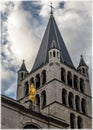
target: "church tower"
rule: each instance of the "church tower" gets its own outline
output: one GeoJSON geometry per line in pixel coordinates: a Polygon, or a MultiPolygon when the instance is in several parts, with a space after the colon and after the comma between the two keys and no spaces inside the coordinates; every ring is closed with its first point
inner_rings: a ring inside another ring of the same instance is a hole
{"type": "Polygon", "coordinates": [[[32,69],[30,73],[29,74],[25,66],[24,61],[19,71],[18,72],[18,85],[17,100],[24,104],[27,108],[28,106],[28,88],[32,82],[36,88],[37,92],[36,97],[36,103],[33,105],[39,106],[39,110],[41,113],[49,115],[57,118],[69,124],[68,128],[91,128],[91,93],[89,84],[88,73],[88,67],[85,63],[85,62],[82,55],[81,58],[78,68],[76,69],[73,64],[68,51],[65,44],[57,25],[55,19],[53,15],[53,11],[51,9],[51,12],[48,24],[44,35],[36,58],[32,69]]]}
{"type": "Polygon", "coordinates": [[[17,86],[18,84],[17,91],[17,99],[19,97],[21,89],[21,86],[22,80],[26,78],[28,74],[28,72],[24,62],[24,59],[23,62],[18,72],[18,81],[17,86]]]}
{"type": "Polygon", "coordinates": [[[80,73],[88,77],[88,67],[85,62],[82,55],[81,54],[80,64],[79,62],[78,70],[80,73]]]}

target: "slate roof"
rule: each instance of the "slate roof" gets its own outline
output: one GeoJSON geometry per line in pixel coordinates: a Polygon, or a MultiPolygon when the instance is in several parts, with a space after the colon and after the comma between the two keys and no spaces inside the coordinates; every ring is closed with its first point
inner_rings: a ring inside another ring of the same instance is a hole
{"type": "Polygon", "coordinates": [[[83,66],[87,66],[84,60],[82,54],[81,57],[80,62],[78,67],[83,66]]]}
{"type": "Polygon", "coordinates": [[[18,72],[23,71],[24,71],[28,72],[25,65],[24,60],[23,61],[23,62],[18,72]]]}
{"type": "Polygon", "coordinates": [[[42,42],[40,47],[35,61],[31,72],[37,69],[41,66],[47,63],[48,63],[48,51],[51,47],[52,42],[55,41],[56,45],[57,48],[60,49],[61,53],[61,62],[62,62],[68,65],[73,68],[74,68],[74,66],[72,62],[67,49],[64,42],[59,30],[55,21],[53,14],[51,14],[49,20],[45,33],[43,37],[42,42]]]}

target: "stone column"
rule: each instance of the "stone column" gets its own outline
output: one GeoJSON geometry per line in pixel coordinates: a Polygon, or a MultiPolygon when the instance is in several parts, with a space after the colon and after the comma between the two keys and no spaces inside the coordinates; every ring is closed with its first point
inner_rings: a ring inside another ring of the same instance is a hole
{"type": "Polygon", "coordinates": [[[72,73],[72,88],[74,88],[74,75],[72,73]]]}
{"type": "Polygon", "coordinates": [[[80,97],[80,100],[79,109],[82,114],[81,102],[81,99],[80,97]]]}
{"type": "Polygon", "coordinates": [[[67,79],[67,71],[65,71],[65,83],[68,84],[67,79]]]}
{"type": "Polygon", "coordinates": [[[74,94],[73,101],[73,107],[74,105],[73,109],[76,110],[76,104],[75,100],[75,96],[74,94]]]}
{"type": "Polygon", "coordinates": [[[69,107],[68,100],[69,92],[67,92],[67,96],[66,101],[68,107],[69,107]]]}
{"type": "Polygon", "coordinates": [[[42,87],[42,72],[40,75],[40,87],[42,87]]]}
{"type": "Polygon", "coordinates": [[[80,92],[80,79],[78,77],[78,89],[80,92]]]}
{"type": "Polygon", "coordinates": [[[42,96],[40,94],[40,110],[42,107],[42,96]]]}
{"type": "Polygon", "coordinates": [[[36,76],[34,79],[34,85],[36,89],[36,76]]]}
{"type": "Polygon", "coordinates": [[[77,119],[77,115],[75,118],[75,128],[79,129],[78,128],[77,119]]]}

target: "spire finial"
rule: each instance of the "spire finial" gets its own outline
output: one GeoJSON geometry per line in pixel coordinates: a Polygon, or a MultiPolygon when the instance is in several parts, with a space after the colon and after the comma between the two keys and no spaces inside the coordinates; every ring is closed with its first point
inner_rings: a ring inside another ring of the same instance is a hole
{"type": "Polygon", "coordinates": [[[83,55],[81,55],[81,58],[83,58],[83,55]]]}
{"type": "Polygon", "coordinates": [[[23,64],[25,62],[24,58],[23,60],[23,64]]]}
{"type": "Polygon", "coordinates": [[[53,8],[53,4],[54,3],[50,2],[51,12],[50,14],[52,15],[53,14],[53,10],[54,6],[53,8]]]}

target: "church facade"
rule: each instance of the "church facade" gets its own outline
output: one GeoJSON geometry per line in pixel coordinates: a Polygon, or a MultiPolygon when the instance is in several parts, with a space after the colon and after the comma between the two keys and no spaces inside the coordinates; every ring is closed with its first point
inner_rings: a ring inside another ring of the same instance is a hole
{"type": "Polygon", "coordinates": [[[17,95],[17,99],[15,100],[2,95],[2,128],[37,128],[48,128],[73,129],[83,129],[87,128],[91,129],[92,127],[92,117],[91,92],[90,86],[89,84],[88,67],[85,62],[83,57],[81,54],[80,62],[78,68],[75,68],[73,64],[68,51],[66,47],[63,39],[57,25],[52,11],[51,12],[51,13],[47,27],[44,35],[35,61],[32,69],[31,72],[27,72],[26,66],[24,60],[18,72],[18,78],[17,95]],[[33,83],[36,88],[36,99],[35,103],[30,102],[28,99],[29,91],[29,86],[33,83]]]}

